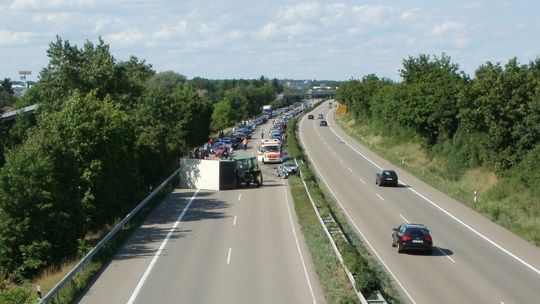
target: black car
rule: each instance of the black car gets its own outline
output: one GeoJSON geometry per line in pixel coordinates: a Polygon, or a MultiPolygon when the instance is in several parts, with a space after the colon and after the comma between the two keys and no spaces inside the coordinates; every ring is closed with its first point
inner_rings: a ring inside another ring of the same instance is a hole
{"type": "Polygon", "coordinates": [[[393,228],[392,239],[392,247],[397,247],[398,254],[409,250],[422,251],[428,253],[432,253],[432,247],[433,243],[432,238],[429,231],[425,225],[419,224],[412,224],[404,223],[397,227],[398,228],[393,228]]]}
{"type": "Polygon", "coordinates": [[[398,178],[397,173],[393,170],[384,170],[380,173],[376,173],[376,177],[375,184],[379,185],[380,186],[387,185],[394,186],[394,187],[398,185],[398,178]]]}
{"type": "Polygon", "coordinates": [[[309,116],[308,114],[308,119],[313,120],[314,119],[314,115],[310,114],[309,116]]]}
{"type": "Polygon", "coordinates": [[[327,126],[327,121],[323,120],[321,120],[319,125],[322,126],[327,126]]]}

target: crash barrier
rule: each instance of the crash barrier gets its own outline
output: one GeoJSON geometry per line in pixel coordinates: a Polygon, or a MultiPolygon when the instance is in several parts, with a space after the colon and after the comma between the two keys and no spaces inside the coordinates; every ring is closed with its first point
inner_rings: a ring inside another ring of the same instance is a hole
{"type": "Polygon", "coordinates": [[[185,188],[190,188],[208,190],[217,190],[232,189],[236,187],[235,174],[235,166],[234,162],[227,160],[188,159],[180,159],[180,187],[185,188]]]}
{"type": "Polygon", "coordinates": [[[302,173],[301,167],[295,158],[295,162],[299,169],[300,177],[312,206],[322,227],[326,234],[335,252],[338,259],[346,273],[347,276],[358,298],[362,304],[384,304],[388,303],[382,297],[379,292],[377,295],[379,299],[377,300],[366,300],[362,293],[357,290],[355,278],[346,265],[345,265],[343,257],[340,252],[334,239],[333,235],[339,235],[342,239],[346,240],[346,239],[342,231],[336,223],[332,215],[329,215],[323,218],[320,213],[311,195],[302,173]],[[329,230],[328,227],[332,227],[332,231],[329,230]]]}
{"type": "MultiPolygon", "coordinates": [[[[139,211],[167,185],[177,177],[181,170],[181,167],[173,173],[161,184],[154,190],[138,205],[129,213],[91,250],[51,289],[44,297],[38,300],[38,304],[49,303],[53,301],[58,301],[58,297],[60,293],[66,285],[68,283],[72,281],[75,276],[79,274],[98,252],[110,239],[116,235],[118,231],[128,223],[139,211]]],[[[38,295],[41,291],[41,289],[38,285],[38,295]]]]}

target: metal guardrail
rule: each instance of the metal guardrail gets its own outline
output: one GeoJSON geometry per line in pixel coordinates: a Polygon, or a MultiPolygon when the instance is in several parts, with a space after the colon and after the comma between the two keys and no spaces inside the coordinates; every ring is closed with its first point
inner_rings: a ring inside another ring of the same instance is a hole
{"type": "MultiPolygon", "coordinates": [[[[132,219],[135,214],[139,211],[170,182],[179,174],[181,168],[179,168],[173,173],[153,191],[129,213],[91,250],[45,295],[42,299],[38,299],[38,304],[50,303],[55,298],[65,285],[73,279],[73,278],[96,254],[120,229],[132,219]]],[[[37,290],[40,290],[39,285],[37,290]]]]}
{"type": "Polygon", "coordinates": [[[349,280],[358,298],[362,304],[370,304],[365,298],[361,292],[357,290],[355,280],[353,275],[345,264],[342,256],[330,232],[327,227],[325,222],[321,216],[313,200],[303,176],[302,172],[298,163],[295,158],[295,162],[299,169],[300,176],[305,189],[313,208],[317,215],[317,217],[327,236],[330,241],[332,246],[339,261],[344,269],[349,280]]]}

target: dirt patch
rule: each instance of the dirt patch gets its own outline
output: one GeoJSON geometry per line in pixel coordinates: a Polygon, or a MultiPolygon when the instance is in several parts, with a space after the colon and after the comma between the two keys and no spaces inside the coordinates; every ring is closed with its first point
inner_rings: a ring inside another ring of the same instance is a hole
{"type": "Polygon", "coordinates": [[[475,185],[476,190],[480,193],[486,193],[490,189],[497,184],[499,180],[495,173],[484,168],[474,168],[466,171],[463,177],[464,181],[473,185],[475,185]]]}

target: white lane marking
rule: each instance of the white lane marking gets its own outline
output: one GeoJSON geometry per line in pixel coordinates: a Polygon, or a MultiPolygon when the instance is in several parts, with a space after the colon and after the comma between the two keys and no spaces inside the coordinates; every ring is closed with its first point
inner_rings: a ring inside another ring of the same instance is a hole
{"type": "MultiPolygon", "coordinates": [[[[286,202],[292,231],[294,236],[297,248],[301,261],[306,279],[314,304],[317,304],[316,300],[312,286],[308,275],[307,270],[302,253],[296,231],[295,229],[291,211],[290,205],[287,194],[287,190],[286,187],[283,187],[286,202]]],[[[284,180],[282,180],[282,184],[284,185],[284,180]]]]}
{"type": "Polygon", "coordinates": [[[238,197],[238,201],[242,200],[241,199],[242,194],[240,193],[238,197]]]}
{"type": "Polygon", "coordinates": [[[358,179],[364,184],[366,184],[365,181],[360,178],[358,179]]]}
{"type": "MultiPolygon", "coordinates": [[[[475,234],[506,254],[517,261],[537,274],[540,275],[540,270],[536,268],[522,259],[500,245],[476,230],[449,212],[432,201],[409,186],[408,189],[422,198],[436,208],[457,222],[462,225],[475,234]]],[[[332,132],[344,143],[354,151],[376,167],[382,170],[382,167],[378,165],[363,154],[358,151],[348,143],[331,128],[332,132]]],[[[399,181],[400,184],[405,185],[402,181],[399,181]]]]}
{"type": "Polygon", "coordinates": [[[437,247],[435,248],[440,252],[447,258],[454,263],[456,263],[455,260],[454,260],[441,249],[437,247]]]}
{"type": "Polygon", "coordinates": [[[335,157],[336,153],[334,152],[332,152],[335,157]]]}
{"type": "Polygon", "coordinates": [[[231,255],[232,251],[232,248],[229,248],[228,253],[227,260],[226,264],[230,264],[231,255]]]}
{"type": "Polygon", "coordinates": [[[384,200],[384,198],[380,195],[377,193],[375,194],[382,200],[384,200]]]}
{"type": "MultiPolygon", "coordinates": [[[[413,304],[417,304],[404,286],[399,280],[375,249],[362,232],[344,207],[319,170],[317,166],[313,162],[313,165],[318,174],[321,179],[325,184],[330,192],[336,200],[342,210],[358,232],[362,238],[389,273],[404,292],[413,304]]],[[[306,148],[305,150],[311,160],[312,159],[310,154],[309,149],[306,148]]],[[[301,133],[300,137],[302,144],[304,144],[303,133],[301,133]]]]}
{"type": "Polygon", "coordinates": [[[131,304],[134,302],[152,269],[157,261],[162,251],[166,245],[168,241],[178,226],[200,190],[201,189],[197,189],[186,206],[184,208],[174,224],[163,241],[143,275],[129,299],[127,304],[131,304]]]}
{"type": "Polygon", "coordinates": [[[410,223],[410,221],[408,220],[400,214],[400,216],[406,223],[410,223]]]}
{"type": "Polygon", "coordinates": [[[233,222],[233,226],[236,226],[237,216],[235,215],[233,222]]]}
{"type": "Polygon", "coordinates": [[[339,159],[341,163],[343,163],[343,159],[339,158],[341,159],[339,159]]]}
{"type": "Polygon", "coordinates": [[[348,167],[348,170],[351,172],[353,172],[352,168],[348,167]]]}

